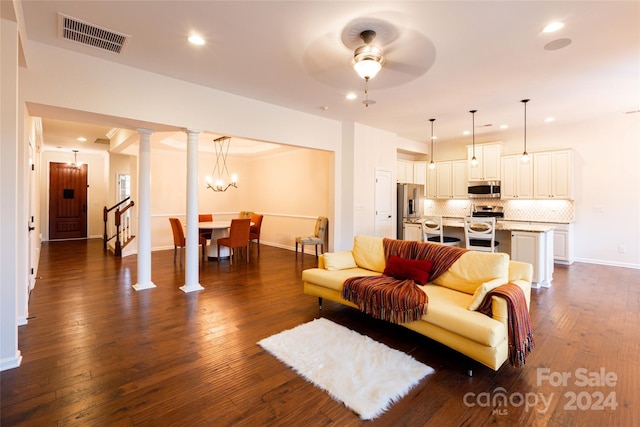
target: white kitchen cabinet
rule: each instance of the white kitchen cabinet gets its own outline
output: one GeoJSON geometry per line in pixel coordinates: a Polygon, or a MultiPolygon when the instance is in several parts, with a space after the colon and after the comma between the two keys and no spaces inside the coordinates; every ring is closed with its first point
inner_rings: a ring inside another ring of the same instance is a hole
{"type": "Polygon", "coordinates": [[[436,162],[436,198],[445,199],[467,199],[468,195],[467,190],[467,160],[458,160],[454,161],[436,162]]]}
{"type": "Polygon", "coordinates": [[[413,183],[422,185],[424,188],[424,192],[423,196],[426,196],[427,190],[427,162],[417,161],[419,162],[413,162],[413,183]]]}
{"type": "Polygon", "coordinates": [[[533,265],[533,272],[532,287],[550,287],[554,268],[553,259],[553,238],[554,231],[538,232],[511,231],[511,260],[526,262],[533,265]]]}
{"type": "Polygon", "coordinates": [[[459,160],[457,161],[452,161],[452,190],[454,199],[468,199],[468,188],[467,165],[467,161],[463,160],[459,160]]]}
{"type": "Polygon", "coordinates": [[[539,152],[533,154],[534,180],[534,199],[573,199],[573,154],[571,150],[560,150],[562,151],[539,152]]]}
{"type": "Polygon", "coordinates": [[[533,199],[533,159],[524,164],[521,160],[522,155],[515,155],[505,156],[501,157],[501,199],[533,199]]]}
{"type": "Polygon", "coordinates": [[[414,179],[413,161],[399,160],[397,162],[397,182],[402,183],[413,183],[414,179]]]}
{"type": "Polygon", "coordinates": [[[403,223],[404,233],[403,231],[404,240],[418,241],[422,241],[422,225],[419,223],[403,223]]]}
{"type": "Polygon", "coordinates": [[[430,167],[427,171],[427,182],[426,193],[427,191],[426,198],[433,199],[437,198],[437,168],[430,169],[430,167]]]}
{"type": "Polygon", "coordinates": [[[500,162],[501,148],[501,144],[485,144],[481,145],[475,145],[475,154],[477,162],[477,166],[472,166],[471,161],[474,151],[473,146],[468,146],[468,173],[467,171],[468,180],[500,180],[501,178],[500,162]]]}
{"type": "Polygon", "coordinates": [[[573,249],[573,223],[569,224],[557,224],[554,233],[553,253],[554,259],[557,263],[570,265],[574,262],[573,249]]]}

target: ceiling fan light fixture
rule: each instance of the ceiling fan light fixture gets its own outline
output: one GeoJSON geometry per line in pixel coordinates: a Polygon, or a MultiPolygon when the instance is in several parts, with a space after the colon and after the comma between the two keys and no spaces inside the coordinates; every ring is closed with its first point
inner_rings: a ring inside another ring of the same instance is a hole
{"type": "Polygon", "coordinates": [[[371,44],[376,35],[375,31],[371,30],[365,30],[360,33],[360,38],[366,43],[358,48],[354,51],[353,66],[358,75],[365,80],[365,99],[363,102],[366,107],[375,102],[369,100],[368,95],[368,84],[369,80],[375,77],[381,69],[384,63],[384,59],[381,49],[371,44]]]}
{"type": "Polygon", "coordinates": [[[375,60],[371,59],[364,59],[354,63],[354,69],[362,79],[368,80],[375,77],[382,67],[381,63],[375,60]]]}
{"type": "Polygon", "coordinates": [[[367,44],[357,48],[354,54],[353,65],[355,70],[361,78],[368,80],[374,78],[381,69],[384,62],[384,60],[381,49],[367,44]]]}

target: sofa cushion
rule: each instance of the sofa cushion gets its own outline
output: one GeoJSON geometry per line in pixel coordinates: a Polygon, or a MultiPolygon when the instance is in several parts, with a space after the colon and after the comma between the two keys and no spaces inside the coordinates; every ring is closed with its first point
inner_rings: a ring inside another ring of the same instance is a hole
{"type": "Polygon", "coordinates": [[[302,280],[305,282],[318,285],[340,292],[342,292],[344,282],[347,278],[361,276],[380,276],[381,272],[376,272],[369,270],[360,268],[356,268],[340,270],[332,270],[332,271],[320,268],[310,268],[302,271],[302,280]]]}
{"type": "Polygon", "coordinates": [[[411,260],[391,255],[387,261],[383,274],[398,279],[411,279],[421,285],[425,285],[428,281],[433,264],[433,260],[411,260]]]}
{"type": "Polygon", "coordinates": [[[327,253],[323,253],[324,265],[325,269],[330,270],[341,270],[345,269],[356,268],[357,266],[351,251],[341,251],[343,252],[327,253]]]}
{"type": "Polygon", "coordinates": [[[374,271],[379,273],[383,272],[386,264],[383,245],[383,238],[370,236],[359,235],[354,237],[354,243],[352,251],[356,264],[361,268],[374,271]]]}
{"type": "Polygon", "coordinates": [[[473,297],[468,294],[437,285],[428,284],[420,287],[427,293],[429,300],[427,314],[423,315],[422,319],[449,331],[465,337],[481,344],[493,347],[507,339],[507,331],[505,325],[499,321],[478,312],[467,310],[473,297]]]}
{"type": "Polygon", "coordinates": [[[469,294],[473,295],[479,286],[494,279],[503,279],[505,284],[508,280],[509,266],[509,255],[505,253],[493,253],[473,251],[467,251],[445,272],[434,280],[433,283],[469,294]]]}
{"type": "Polygon", "coordinates": [[[469,306],[469,310],[476,310],[480,305],[487,293],[500,286],[506,283],[503,278],[499,278],[484,283],[479,286],[474,293],[472,301],[469,306]]]}

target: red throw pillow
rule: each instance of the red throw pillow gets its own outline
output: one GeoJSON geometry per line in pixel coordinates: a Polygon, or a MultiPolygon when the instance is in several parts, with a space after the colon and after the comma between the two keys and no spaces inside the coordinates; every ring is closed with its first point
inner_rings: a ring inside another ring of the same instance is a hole
{"type": "Polygon", "coordinates": [[[433,264],[433,260],[414,260],[402,258],[392,255],[388,260],[383,274],[394,278],[403,280],[410,279],[421,285],[425,285],[428,281],[433,264]]]}

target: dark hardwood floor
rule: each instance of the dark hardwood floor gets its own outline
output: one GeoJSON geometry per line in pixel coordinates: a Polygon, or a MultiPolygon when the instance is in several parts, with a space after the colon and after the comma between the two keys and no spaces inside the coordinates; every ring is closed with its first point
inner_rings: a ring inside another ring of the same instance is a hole
{"type": "Polygon", "coordinates": [[[302,294],[301,271],[315,265],[315,257],[305,255],[302,260],[291,251],[263,246],[259,258],[254,245],[250,262],[200,262],[200,281],[206,290],[185,294],[177,288],[184,284],[184,268],[173,263],[173,250],[152,253],[152,279],[158,288],[136,292],[136,256],[120,260],[103,252],[100,240],[43,243],[37,283],[31,295],[29,324],[19,330],[19,347],[24,357],[20,368],[1,372],[1,426],[260,426],[264,425],[291,426],[458,426],[519,425],[588,426],[640,426],[640,358],[640,270],[577,263],[569,267],[556,266],[553,288],[533,290],[531,312],[536,347],[522,370],[505,365],[496,373],[441,345],[404,328],[372,319],[356,310],[326,301],[321,315],[400,350],[433,367],[436,371],[375,421],[365,422],[319,389],[311,385],[258,346],[256,341],[319,316],[316,298],[302,294]],[[473,377],[467,375],[467,368],[473,368],[473,377]]]}

